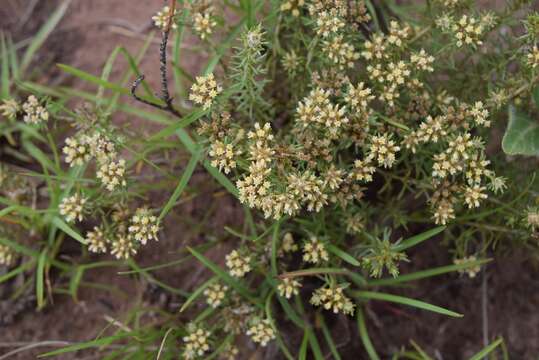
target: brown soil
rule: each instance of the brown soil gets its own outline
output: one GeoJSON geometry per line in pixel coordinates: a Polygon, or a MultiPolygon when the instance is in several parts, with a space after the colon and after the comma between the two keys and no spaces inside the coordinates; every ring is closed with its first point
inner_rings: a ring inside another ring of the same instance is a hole
{"type": "MultiPolygon", "coordinates": [[[[474,279],[450,275],[419,282],[415,288],[399,289],[394,292],[446,307],[465,315],[464,319],[453,319],[386,303],[372,302],[367,317],[371,338],[383,358],[409,344],[412,339],[436,359],[465,359],[498,336],[504,337],[510,355],[516,359],[536,359],[539,353],[539,283],[533,275],[537,271],[522,253],[500,258],[487,267],[485,284],[481,275],[474,279]]],[[[32,305],[9,325],[0,329],[0,356],[25,345],[48,341],[77,342],[93,339],[114,319],[121,322],[124,314],[143,303],[174,310],[179,305],[178,298],[148,282],[131,276],[118,274],[119,268],[101,268],[88,272],[83,281],[104,284],[116,288],[115,292],[85,288],[80,290],[78,303],[67,296],[54,294],[54,305],[37,312],[32,305]]],[[[151,31],[150,16],[162,5],[159,0],[131,0],[73,0],[67,14],[49,40],[37,64],[49,64],[38,81],[43,83],[66,84],[88,90],[94,88],[63,74],[53,66],[54,62],[65,63],[93,74],[99,74],[108,56],[116,46],[123,46],[133,55],[143,46],[146,34],[151,31]]],[[[136,258],[141,266],[150,266],[181,258],[180,250],[187,244],[197,244],[206,236],[203,231],[220,232],[224,225],[240,227],[243,211],[234,199],[220,194],[219,189],[201,170],[194,177],[195,189],[190,190],[191,199],[174,209],[164,225],[166,232],[161,241],[145,248],[136,258]],[[203,219],[207,222],[203,228],[194,227],[203,219]]],[[[32,1],[7,0],[0,9],[1,27],[19,41],[34,33],[60,1],[38,1],[27,21],[20,27],[19,22],[32,1]]],[[[334,330],[343,359],[367,359],[354,324],[343,317],[328,315],[326,320],[334,330]]],[[[152,276],[174,287],[190,290],[209,274],[192,260],[185,264],[154,272],[152,276]]],[[[452,261],[434,240],[430,240],[430,245],[409,253],[412,263],[402,269],[402,273],[448,264],[452,261]]],[[[153,86],[158,86],[157,42],[150,49],[140,66],[153,86]]],[[[10,359],[31,359],[55,346],[43,346],[8,357],[10,359]]],[[[183,65],[189,70],[198,71],[201,61],[187,47],[183,65]]],[[[100,359],[100,354],[85,352],[58,357],[62,359],[100,359]]],[[[120,58],[111,76],[117,80],[128,65],[120,58]]],[[[217,248],[209,255],[221,264],[223,248],[217,248]]],[[[166,198],[167,194],[158,194],[152,199],[157,207],[166,198]]],[[[300,334],[287,340],[293,350],[301,339],[300,334]]],[[[116,121],[139,124],[139,120],[122,117],[116,121]]],[[[241,358],[246,360],[251,351],[246,348],[241,358]]]]}

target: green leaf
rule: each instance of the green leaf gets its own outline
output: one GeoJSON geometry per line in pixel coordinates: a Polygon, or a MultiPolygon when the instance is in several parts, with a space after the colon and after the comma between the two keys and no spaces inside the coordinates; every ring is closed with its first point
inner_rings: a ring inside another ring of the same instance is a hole
{"type": "Polygon", "coordinates": [[[197,150],[192,156],[188,163],[180,180],[176,188],[159,215],[159,220],[162,220],[166,215],[174,206],[184,190],[188,183],[191,177],[202,154],[202,150],[197,150]]]}
{"type": "Polygon", "coordinates": [[[58,217],[54,217],[52,221],[54,225],[55,225],[60,229],[66,233],[68,235],[74,239],[82,243],[82,244],[86,244],[87,243],[85,239],[77,232],[66,223],[58,217]]]}
{"type": "Polygon", "coordinates": [[[536,86],[533,91],[532,94],[535,105],[539,110],[539,86],[536,86]]]}
{"type": "Polygon", "coordinates": [[[44,283],[45,269],[47,257],[47,249],[44,249],[39,256],[37,269],[36,276],[36,291],[37,305],[40,310],[44,305],[44,283]]]}
{"type": "Polygon", "coordinates": [[[430,269],[407,274],[400,275],[396,278],[390,278],[370,280],[368,282],[368,286],[377,286],[392,285],[400,283],[418,280],[430,277],[436,276],[447,273],[467,269],[490,262],[490,259],[480,259],[482,260],[470,261],[459,264],[444,266],[430,269]]]}
{"type": "Polygon", "coordinates": [[[363,311],[360,307],[357,310],[357,321],[360,337],[370,359],[373,360],[381,360],[376,352],[368,334],[365,322],[363,311]]]}
{"type": "Polygon", "coordinates": [[[346,262],[354,266],[359,267],[361,266],[360,262],[355,258],[349,254],[342,250],[331,244],[327,244],[327,248],[330,252],[339,257],[346,262]]]}
{"type": "Polygon", "coordinates": [[[108,345],[115,341],[128,337],[133,337],[137,335],[136,333],[123,333],[111,336],[87,342],[75,344],[64,348],[42,354],[37,357],[44,357],[53,356],[57,355],[89,348],[100,347],[108,345]]]}
{"type": "Polygon", "coordinates": [[[508,116],[509,118],[508,125],[502,140],[502,148],[505,153],[509,155],[539,156],[539,121],[530,118],[525,114],[516,110],[517,109],[512,104],[508,108],[508,116]]]}
{"type": "Polygon", "coordinates": [[[66,0],[59,6],[45,24],[44,24],[33,38],[25,53],[22,59],[20,72],[23,73],[30,64],[34,57],[36,53],[41,47],[54,29],[63,17],[66,12],[71,0],[66,0]]]}
{"type": "Polygon", "coordinates": [[[378,300],[392,302],[414,307],[433,312],[453,317],[462,317],[463,315],[446,309],[438,306],[434,305],[421,301],[400,296],[385,293],[364,291],[351,292],[355,295],[354,296],[365,299],[374,300],[378,300]]]}
{"type": "Polygon", "coordinates": [[[481,360],[486,358],[488,354],[490,354],[496,348],[503,343],[503,339],[499,337],[499,339],[489,345],[471,357],[470,360],[481,360]]]}
{"type": "Polygon", "coordinates": [[[427,240],[445,230],[447,226],[441,226],[434,228],[409,238],[401,242],[393,248],[394,250],[400,252],[412,247],[422,242],[427,240]]]}

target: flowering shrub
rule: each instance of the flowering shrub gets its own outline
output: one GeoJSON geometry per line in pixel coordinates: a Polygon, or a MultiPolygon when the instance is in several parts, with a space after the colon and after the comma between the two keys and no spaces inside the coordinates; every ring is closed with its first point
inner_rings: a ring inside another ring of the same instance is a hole
{"type": "MultiPolygon", "coordinates": [[[[539,154],[537,125],[529,116],[538,112],[539,15],[531,12],[527,1],[514,1],[498,12],[474,7],[468,0],[433,0],[413,11],[390,1],[386,7],[370,1],[312,0],[292,1],[184,2],[171,1],[151,18],[163,37],[160,49],[161,94],[140,96],[137,89],[147,86],[142,75],[134,81],[130,93],[145,107],[158,109],[165,128],[147,138],[133,129],[120,128],[112,121],[113,113],[134,105],[118,105],[118,96],[109,102],[99,95],[94,108],[66,109],[55,91],[27,95],[3,94],[1,132],[14,149],[20,133],[28,156],[41,166],[49,187],[47,215],[42,215],[27,199],[17,172],[0,172],[3,214],[17,213],[25,230],[55,239],[57,231],[81,242],[85,252],[108,254],[148,276],[135,262],[141,247],[160,247],[158,240],[167,238],[163,221],[177,204],[198,162],[245,208],[244,230],[228,230],[234,237],[217,263],[202,251],[221,242],[208,238],[204,246],[182,249],[210,270],[213,276],[193,289],[182,289],[181,318],[165,315],[166,326],[145,327],[135,332],[151,344],[157,332],[163,340],[157,352],[141,347],[141,356],[171,358],[180,351],[183,358],[247,358],[240,342],[280,351],[283,357],[324,359],[323,350],[340,359],[332,331],[323,320],[342,315],[338,321],[355,322],[369,358],[379,359],[367,331],[365,316],[370,300],[389,301],[459,318],[461,314],[422,301],[388,293],[379,288],[452,272],[473,278],[481,275],[488,257],[506,235],[536,248],[539,228],[537,182],[529,169],[517,163],[522,156],[535,165],[539,154]],[[152,171],[167,174],[176,168],[156,163],[154,154],[167,154],[174,135],[192,156],[175,188],[164,188],[169,197],[165,204],[157,205],[138,177],[144,164],[152,171]],[[187,28],[193,32],[211,56],[205,68],[196,74],[183,74],[178,57],[168,66],[169,37],[175,39],[175,57],[187,28]],[[408,250],[438,240],[437,250],[451,254],[453,264],[412,273],[401,265],[416,260],[408,250]],[[61,152],[53,139],[55,128],[69,126],[69,136],[62,138],[61,152]],[[169,94],[169,68],[174,70],[178,102],[169,94]],[[299,340],[287,326],[301,330],[299,340]],[[241,19],[235,26],[230,11],[241,19]],[[48,148],[46,155],[35,143],[48,148]],[[183,85],[181,76],[193,80],[183,85]],[[178,341],[167,345],[168,336],[178,341]]],[[[13,266],[18,256],[34,253],[29,243],[7,238],[0,243],[0,265],[13,266]]],[[[107,81],[63,65],[64,70],[109,89],[118,90],[107,81]]],[[[49,264],[69,273],[72,266],[51,259],[49,264]]],[[[41,250],[45,257],[54,247],[47,244],[41,250]]],[[[379,349],[384,358],[393,355],[389,349],[379,349]]],[[[42,292],[38,306],[46,305],[42,292]]],[[[500,340],[486,350],[494,351],[500,340]]]]}

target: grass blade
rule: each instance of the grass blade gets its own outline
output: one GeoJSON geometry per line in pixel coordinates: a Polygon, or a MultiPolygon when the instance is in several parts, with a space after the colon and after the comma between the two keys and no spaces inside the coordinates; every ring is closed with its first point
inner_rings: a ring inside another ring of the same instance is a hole
{"type": "Polygon", "coordinates": [[[503,343],[503,339],[499,337],[499,339],[495,341],[471,357],[470,360],[480,360],[484,359],[491,353],[500,345],[503,343]]]}
{"type": "Polygon", "coordinates": [[[52,223],[68,235],[74,239],[86,245],[87,243],[85,239],[76,231],[72,228],[66,223],[58,217],[54,217],[52,221],[52,223]]]}
{"type": "Polygon", "coordinates": [[[20,67],[20,74],[22,74],[30,64],[36,53],[41,47],[65,14],[72,0],[66,0],[58,7],[52,15],[47,21],[40,29],[34,37],[23,56],[20,67]]]}
{"type": "Polygon", "coordinates": [[[357,321],[360,337],[362,341],[366,351],[368,355],[371,360],[380,360],[380,359],[372,343],[368,334],[363,313],[363,309],[359,308],[357,310],[357,321]]]}
{"type": "Polygon", "coordinates": [[[395,246],[395,251],[402,251],[412,247],[422,242],[427,240],[436,235],[440,233],[446,229],[446,226],[439,226],[407,239],[395,246]]]}
{"type": "Polygon", "coordinates": [[[413,281],[435,276],[441,275],[447,273],[466,269],[470,268],[487,263],[491,261],[490,259],[482,259],[480,260],[472,261],[459,264],[444,266],[426,270],[416,272],[409,274],[400,275],[396,278],[375,279],[368,281],[368,285],[375,286],[392,285],[405,282],[413,281]]]}
{"type": "Polygon", "coordinates": [[[163,208],[158,218],[162,220],[174,206],[186,187],[195,169],[198,162],[202,155],[202,151],[199,149],[194,153],[189,161],[179,182],[171,197],[169,199],[166,204],[163,208]]]}
{"type": "Polygon", "coordinates": [[[444,308],[421,301],[400,296],[391,294],[377,292],[361,291],[352,292],[356,297],[364,299],[373,300],[378,300],[392,302],[414,307],[448,316],[453,317],[462,317],[463,315],[444,308]]]}

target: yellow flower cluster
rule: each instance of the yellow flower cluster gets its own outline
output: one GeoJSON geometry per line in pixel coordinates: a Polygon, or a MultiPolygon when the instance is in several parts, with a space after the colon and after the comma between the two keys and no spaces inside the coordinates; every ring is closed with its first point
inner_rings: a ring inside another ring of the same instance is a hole
{"type": "Polygon", "coordinates": [[[27,99],[27,101],[22,105],[22,109],[24,113],[23,119],[25,123],[32,124],[39,124],[45,122],[49,119],[49,113],[47,109],[43,106],[40,103],[36,96],[30,95],[27,99]]]}
{"type": "Polygon", "coordinates": [[[311,303],[316,306],[322,306],[326,310],[331,310],[336,314],[340,312],[346,315],[353,315],[355,310],[355,306],[353,302],[345,295],[343,287],[337,286],[333,287],[329,286],[328,287],[324,286],[324,287],[317,289],[313,294],[310,300],[311,303]]]}
{"type": "Polygon", "coordinates": [[[0,265],[3,266],[10,266],[14,263],[15,259],[15,253],[11,247],[4,245],[0,245],[0,265]]]}
{"type": "Polygon", "coordinates": [[[269,319],[261,319],[257,318],[252,321],[252,324],[245,333],[256,343],[258,343],[262,346],[265,347],[269,342],[275,338],[275,332],[273,328],[269,319]]]}
{"type": "Polygon", "coordinates": [[[87,201],[87,199],[83,197],[76,193],[75,195],[67,197],[63,199],[59,206],[59,211],[61,215],[65,218],[67,222],[79,221],[83,221],[84,209],[85,205],[87,201]]]}
{"type": "Polygon", "coordinates": [[[232,144],[226,144],[219,140],[215,140],[210,146],[209,154],[212,159],[211,164],[213,166],[219,168],[220,171],[224,171],[225,174],[229,174],[232,169],[236,168],[236,163],[235,159],[242,151],[235,151],[232,144]]]}
{"type": "Polygon", "coordinates": [[[291,13],[294,17],[298,17],[300,14],[300,10],[305,4],[305,0],[288,0],[284,1],[280,8],[281,11],[290,11],[291,13]]]}
{"type": "Polygon", "coordinates": [[[204,294],[206,297],[206,301],[211,307],[215,308],[219,307],[225,298],[228,287],[220,284],[216,283],[211,285],[206,289],[204,290],[204,294]]]}
{"type": "Polygon", "coordinates": [[[107,190],[112,191],[119,187],[125,187],[127,184],[125,177],[126,173],[126,162],[123,158],[117,161],[113,160],[106,160],[100,163],[96,175],[99,180],[100,180],[107,190]]]}
{"type": "Polygon", "coordinates": [[[539,65],[539,49],[536,44],[531,50],[527,55],[527,65],[533,69],[537,68],[539,65]]]}
{"type": "Polygon", "coordinates": [[[189,360],[193,359],[200,358],[207,352],[210,350],[209,341],[210,335],[209,331],[196,326],[193,326],[188,329],[188,335],[184,336],[182,339],[185,345],[185,348],[183,354],[185,359],[189,360]]]}
{"type": "MultiPolygon", "coordinates": [[[[171,10],[169,6],[165,6],[162,10],[158,11],[157,14],[152,17],[152,19],[154,22],[155,26],[161,29],[161,30],[165,30],[169,22],[171,13],[171,10]]],[[[173,19],[171,21],[171,28],[175,30],[177,29],[177,25],[175,21],[174,22],[174,18],[178,13],[177,9],[176,8],[173,15],[173,19]]]]}
{"type": "Polygon", "coordinates": [[[251,257],[243,255],[237,250],[234,250],[225,257],[226,263],[227,268],[228,267],[230,275],[240,278],[244,277],[247,273],[251,271],[251,257]]]}
{"type": "Polygon", "coordinates": [[[156,216],[152,214],[148,208],[138,208],[135,212],[135,214],[131,217],[130,222],[128,229],[129,236],[133,238],[135,241],[145,245],[148,241],[153,240],[158,241],[157,235],[160,229],[159,225],[159,221],[156,216]]]}
{"type": "Polygon", "coordinates": [[[329,261],[329,256],[324,244],[320,240],[313,236],[308,243],[307,241],[303,246],[303,261],[308,262],[315,264],[319,264],[323,261],[329,261]]]}
{"type": "Polygon", "coordinates": [[[217,84],[213,74],[209,74],[205,76],[197,76],[195,83],[191,87],[191,92],[189,96],[189,99],[198,105],[202,105],[204,110],[209,109],[212,105],[216,97],[220,94],[222,90],[221,86],[217,84]]]}
{"type": "Polygon", "coordinates": [[[193,23],[193,27],[195,31],[202,40],[204,40],[210,36],[213,32],[213,30],[218,23],[212,18],[211,10],[208,10],[202,13],[198,13],[194,14],[193,23]]]}
{"type": "Polygon", "coordinates": [[[103,229],[96,226],[94,226],[93,230],[88,232],[85,239],[88,246],[88,251],[95,253],[105,253],[107,250],[107,244],[109,243],[109,239],[105,235],[103,229]]]}
{"type": "Polygon", "coordinates": [[[0,110],[1,114],[9,120],[15,120],[18,113],[21,109],[20,105],[16,100],[12,99],[4,99],[2,105],[0,105],[0,110]]]}
{"type": "Polygon", "coordinates": [[[292,278],[283,278],[285,279],[281,280],[277,287],[280,296],[290,299],[293,295],[298,295],[300,287],[302,286],[300,282],[292,278]]]}

